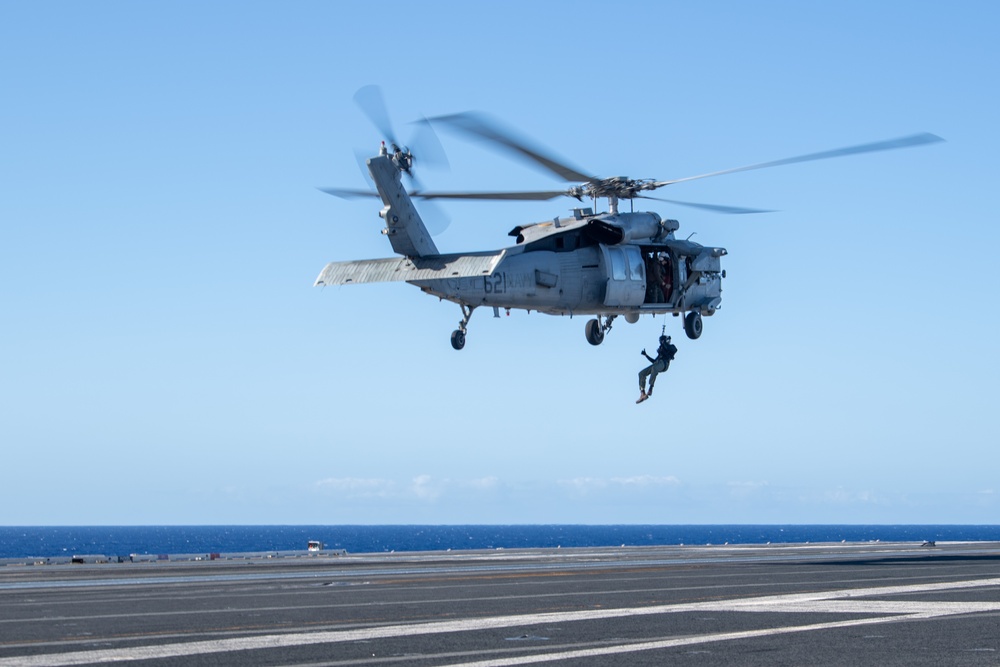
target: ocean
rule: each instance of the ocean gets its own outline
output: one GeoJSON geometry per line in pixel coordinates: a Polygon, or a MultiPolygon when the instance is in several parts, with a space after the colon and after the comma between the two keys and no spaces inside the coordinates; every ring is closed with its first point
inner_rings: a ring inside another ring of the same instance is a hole
{"type": "Polygon", "coordinates": [[[308,540],[321,540],[327,549],[345,550],[350,553],[548,547],[565,547],[794,543],[884,541],[1000,541],[1000,526],[994,525],[399,525],[345,526],[102,526],[80,527],[0,527],[0,558],[49,557],[84,555],[126,556],[132,554],[198,554],[305,550],[308,540]]]}

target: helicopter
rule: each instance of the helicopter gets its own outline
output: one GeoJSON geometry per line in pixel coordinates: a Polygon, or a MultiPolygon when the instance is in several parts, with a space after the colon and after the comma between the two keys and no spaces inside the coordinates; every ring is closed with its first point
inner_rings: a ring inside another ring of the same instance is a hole
{"type": "Polygon", "coordinates": [[[395,140],[378,87],[369,86],[359,90],[354,99],[385,138],[377,155],[364,160],[376,191],[341,188],[320,188],[339,197],[379,197],[383,205],[378,215],[385,223],[383,231],[397,257],[327,263],[315,281],[316,286],[402,281],[418,287],[422,292],[460,305],[462,318],[451,335],[451,346],[457,351],[465,347],[470,318],[477,307],[492,307],[494,316],[516,309],[560,316],[592,316],[585,324],[585,338],[591,345],[600,345],[618,317],[634,325],[642,315],[672,315],[682,317],[684,333],[694,341],[703,333],[703,318],[714,315],[722,305],[722,281],[727,275],[721,263],[728,250],[678,238],[679,222],[652,212],[619,211],[622,200],[649,199],[726,214],[765,213],[754,209],[662,199],[644,194],[670,185],[703,178],[822,159],[923,145],[943,141],[939,136],[924,133],[668,180],[599,177],[571,167],[479,113],[468,112],[422,120],[422,127],[437,126],[456,131],[527,160],[572,185],[558,190],[510,192],[435,192],[422,189],[411,173],[417,156],[395,140]],[[446,199],[543,201],[561,197],[593,200],[594,206],[573,208],[571,216],[515,226],[509,233],[517,243],[503,249],[447,254],[440,254],[413,201],[446,199]],[[402,183],[404,173],[415,183],[409,193],[402,183]],[[607,211],[595,212],[598,200],[607,201],[607,211]]]}

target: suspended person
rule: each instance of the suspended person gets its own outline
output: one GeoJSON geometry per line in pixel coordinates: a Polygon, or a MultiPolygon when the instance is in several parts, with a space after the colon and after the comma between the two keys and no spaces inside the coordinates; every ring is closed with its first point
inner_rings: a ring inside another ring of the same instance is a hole
{"type": "Polygon", "coordinates": [[[659,339],[659,347],[655,359],[649,356],[644,348],[641,353],[651,364],[639,372],[638,376],[641,394],[636,403],[641,403],[651,396],[657,375],[666,371],[674,358],[678,349],[671,342],[671,336],[661,335],[659,339]],[[647,393],[646,386],[646,381],[649,377],[649,388],[647,393]]]}

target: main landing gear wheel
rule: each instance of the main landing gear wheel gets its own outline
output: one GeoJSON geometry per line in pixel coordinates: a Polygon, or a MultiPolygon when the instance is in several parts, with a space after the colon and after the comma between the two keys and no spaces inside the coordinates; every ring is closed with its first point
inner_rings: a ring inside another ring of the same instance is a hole
{"type": "Polygon", "coordinates": [[[604,330],[598,319],[591,319],[586,323],[585,332],[587,341],[592,345],[596,346],[601,344],[604,339],[604,330]]]}
{"type": "Polygon", "coordinates": [[[687,336],[693,340],[698,339],[702,333],[703,329],[703,323],[701,314],[696,311],[692,311],[685,316],[684,321],[684,329],[687,336]]]}
{"type": "Polygon", "coordinates": [[[465,347],[467,328],[468,324],[475,306],[468,306],[460,304],[463,315],[462,319],[459,323],[459,328],[451,333],[451,345],[456,350],[461,350],[465,347]]]}
{"type": "Polygon", "coordinates": [[[585,329],[586,337],[589,343],[596,346],[602,343],[607,332],[612,328],[612,324],[618,314],[613,314],[608,316],[606,320],[602,323],[600,314],[597,318],[588,321],[585,329]]]}

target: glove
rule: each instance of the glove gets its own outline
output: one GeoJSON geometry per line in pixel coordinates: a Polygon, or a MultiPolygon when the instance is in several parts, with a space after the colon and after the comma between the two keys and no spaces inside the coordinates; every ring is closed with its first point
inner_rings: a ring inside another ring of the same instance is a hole
{"type": "Polygon", "coordinates": [[[641,355],[646,356],[646,351],[644,348],[641,352],[641,355]]]}

